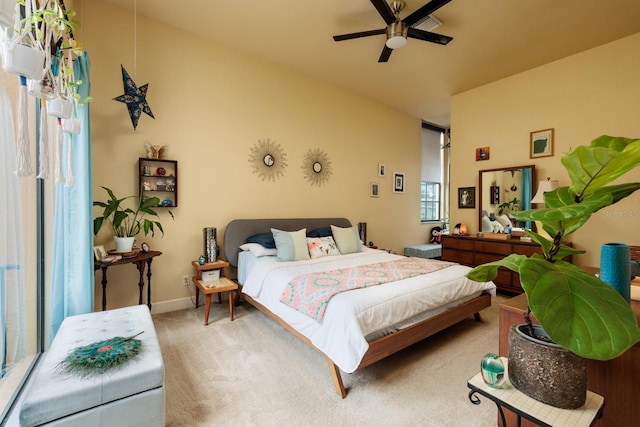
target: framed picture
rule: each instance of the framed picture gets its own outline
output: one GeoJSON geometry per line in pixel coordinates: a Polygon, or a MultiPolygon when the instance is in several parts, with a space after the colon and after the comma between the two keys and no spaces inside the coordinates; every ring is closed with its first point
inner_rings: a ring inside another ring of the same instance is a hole
{"type": "Polygon", "coordinates": [[[386,165],[383,163],[378,163],[378,176],[381,177],[386,177],[386,165]]]}
{"type": "Polygon", "coordinates": [[[490,147],[488,146],[486,147],[482,147],[476,148],[476,161],[478,161],[489,160],[490,156],[490,147]]]}
{"type": "Polygon", "coordinates": [[[405,175],[404,173],[398,172],[394,172],[394,176],[393,191],[396,193],[404,193],[405,175]]]}
{"type": "Polygon", "coordinates": [[[379,197],[379,183],[375,182],[371,182],[370,185],[370,197],[375,197],[375,198],[379,197]]]}
{"type": "Polygon", "coordinates": [[[552,127],[551,129],[547,129],[536,131],[530,133],[530,158],[535,158],[553,156],[553,144],[554,130],[552,127]]]}
{"type": "Polygon", "coordinates": [[[458,190],[458,208],[475,208],[476,203],[475,200],[475,187],[459,187],[458,190]]]}
{"type": "Polygon", "coordinates": [[[101,246],[94,246],[93,248],[95,259],[98,260],[98,261],[107,257],[107,253],[104,247],[105,246],[99,245],[101,246]]]}

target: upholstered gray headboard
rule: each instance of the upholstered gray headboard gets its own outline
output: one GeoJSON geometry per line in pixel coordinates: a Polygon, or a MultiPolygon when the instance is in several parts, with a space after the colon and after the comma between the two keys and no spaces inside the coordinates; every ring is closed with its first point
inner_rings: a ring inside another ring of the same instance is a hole
{"type": "Polygon", "coordinates": [[[232,221],[225,227],[223,248],[226,259],[233,267],[237,267],[239,246],[245,243],[248,237],[258,233],[269,232],[274,228],[286,231],[296,231],[305,227],[308,231],[317,228],[332,225],[343,227],[351,227],[350,221],[345,218],[296,218],[294,219],[238,219],[232,221]]]}

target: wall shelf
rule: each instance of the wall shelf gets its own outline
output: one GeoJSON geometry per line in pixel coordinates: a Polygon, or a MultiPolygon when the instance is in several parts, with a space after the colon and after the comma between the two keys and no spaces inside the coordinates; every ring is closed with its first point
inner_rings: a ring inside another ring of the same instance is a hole
{"type": "Polygon", "coordinates": [[[138,173],[139,180],[138,187],[145,197],[158,197],[161,203],[157,206],[178,207],[178,162],[174,160],[139,158],[138,173]]]}

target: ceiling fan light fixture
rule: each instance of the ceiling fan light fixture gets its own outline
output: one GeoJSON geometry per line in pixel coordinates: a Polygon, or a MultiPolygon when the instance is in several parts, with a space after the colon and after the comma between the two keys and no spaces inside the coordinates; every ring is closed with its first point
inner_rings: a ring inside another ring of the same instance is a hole
{"type": "Polygon", "coordinates": [[[402,47],[406,45],[407,41],[408,26],[404,22],[400,21],[396,21],[388,26],[386,29],[387,40],[386,41],[386,46],[391,49],[397,49],[402,47]]]}

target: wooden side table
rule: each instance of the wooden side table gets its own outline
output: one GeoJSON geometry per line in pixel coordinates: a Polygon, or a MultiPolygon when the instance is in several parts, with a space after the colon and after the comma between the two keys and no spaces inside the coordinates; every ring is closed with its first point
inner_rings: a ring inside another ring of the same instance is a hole
{"type": "Polygon", "coordinates": [[[197,309],[199,306],[199,295],[201,291],[205,296],[205,315],[204,324],[208,326],[208,321],[212,297],[213,293],[218,295],[218,303],[221,303],[221,296],[222,292],[228,291],[229,306],[230,314],[230,320],[233,321],[233,308],[234,300],[231,292],[238,291],[238,284],[225,277],[222,276],[222,269],[229,266],[229,262],[219,259],[214,262],[201,265],[196,261],[191,261],[196,273],[192,280],[196,287],[196,291],[195,296],[196,300],[195,304],[197,309]],[[220,270],[220,278],[212,280],[204,280],[200,278],[202,272],[211,271],[220,270]]]}
{"type": "Polygon", "coordinates": [[[467,385],[470,390],[469,399],[472,403],[477,405],[481,403],[476,393],[482,395],[490,399],[497,405],[503,427],[507,425],[502,408],[506,408],[517,415],[516,425],[521,427],[521,419],[523,418],[543,427],[553,427],[565,426],[569,427],[592,426],[601,415],[605,398],[588,390],[585,404],[579,409],[566,409],[558,408],[545,404],[527,396],[512,386],[507,377],[501,388],[492,388],[483,381],[481,372],[477,374],[468,381],[467,385]]]}

